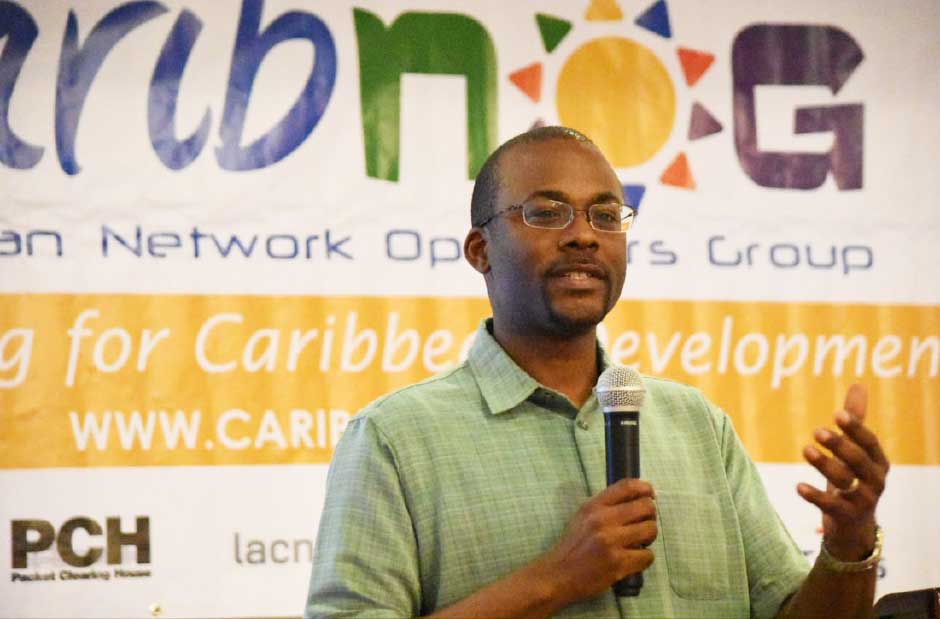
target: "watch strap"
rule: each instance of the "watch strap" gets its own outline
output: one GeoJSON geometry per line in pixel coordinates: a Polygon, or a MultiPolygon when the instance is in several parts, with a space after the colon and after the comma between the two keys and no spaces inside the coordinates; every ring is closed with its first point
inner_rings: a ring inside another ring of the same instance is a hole
{"type": "Polygon", "coordinates": [[[854,573],[867,571],[874,568],[879,563],[882,554],[883,540],[883,532],[880,526],[876,524],[875,533],[875,545],[870,555],[866,558],[859,561],[843,561],[832,556],[827,549],[824,540],[820,547],[820,551],[817,562],[820,566],[830,571],[841,573],[854,573]]]}

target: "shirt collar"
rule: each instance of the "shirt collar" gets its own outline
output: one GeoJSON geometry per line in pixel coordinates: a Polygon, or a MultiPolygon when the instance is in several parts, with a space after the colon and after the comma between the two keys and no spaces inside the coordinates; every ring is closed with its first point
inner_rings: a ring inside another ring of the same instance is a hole
{"type": "MultiPolygon", "coordinates": [[[[507,412],[528,399],[537,391],[552,391],[539,383],[515,363],[491,334],[492,318],[488,318],[480,322],[475,341],[468,355],[468,362],[478,386],[490,412],[495,415],[507,412]]],[[[598,341],[597,347],[601,372],[612,364],[606,352],[598,341]]]]}

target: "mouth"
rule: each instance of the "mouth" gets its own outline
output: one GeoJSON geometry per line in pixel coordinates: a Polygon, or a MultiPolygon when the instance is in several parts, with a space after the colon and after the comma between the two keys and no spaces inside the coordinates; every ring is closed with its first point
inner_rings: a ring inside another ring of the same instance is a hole
{"type": "Polygon", "coordinates": [[[593,294],[600,293],[608,287],[608,278],[606,270],[594,263],[567,263],[555,267],[549,270],[548,275],[553,284],[561,290],[581,295],[588,293],[593,294]]]}
{"type": "Polygon", "coordinates": [[[607,272],[597,264],[589,263],[576,263],[557,266],[549,270],[549,277],[558,278],[574,282],[585,282],[593,280],[607,281],[607,272]]]}

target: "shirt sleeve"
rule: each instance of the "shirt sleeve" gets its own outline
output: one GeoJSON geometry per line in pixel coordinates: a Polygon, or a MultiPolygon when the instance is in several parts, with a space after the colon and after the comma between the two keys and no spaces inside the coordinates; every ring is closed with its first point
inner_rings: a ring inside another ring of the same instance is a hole
{"type": "Polygon", "coordinates": [[[724,412],[709,404],[719,420],[722,453],[732,496],[736,507],[744,547],[752,617],[774,617],[784,601],[800,587],[810,571],[809,563],[790,535],[768,498],[758,471],[742,445],[730,420],[724,412]]]}
{"type": "Polygon", "coordinates": [[[419,615],[421,596],[416,544],[410,515],[402,491],[393,450],[367,415],[361,414],[350,422],[336,448],[328,476],[325,503],[319,526],[304,617],[402,617],[419,615]]]}

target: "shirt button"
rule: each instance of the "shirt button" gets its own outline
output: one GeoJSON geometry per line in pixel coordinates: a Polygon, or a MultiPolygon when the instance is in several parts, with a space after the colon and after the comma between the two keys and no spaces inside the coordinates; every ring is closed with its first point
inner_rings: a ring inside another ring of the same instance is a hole
{"type": "Polygon", "coordinates": [[[577,422],[578,427],[583,430],[588,430],[589,426],[587,422],[582,419],[578,419],[577,422]]]}

